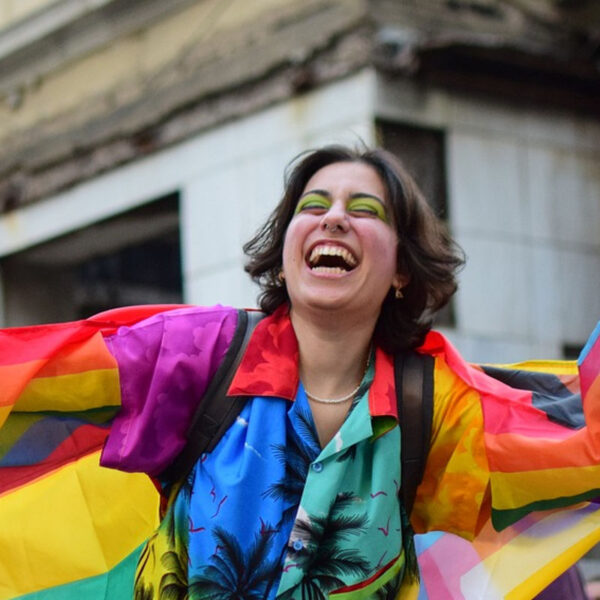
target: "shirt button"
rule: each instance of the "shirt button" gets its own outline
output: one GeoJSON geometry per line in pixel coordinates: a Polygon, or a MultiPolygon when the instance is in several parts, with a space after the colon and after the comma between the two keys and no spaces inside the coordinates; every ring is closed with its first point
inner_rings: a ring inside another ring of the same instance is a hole
{"type": "Polygon", "coordinates": [[[316,462],[312,464],[312,468],[314,472],[319,473],[323,470],[323,464],[320,462],[316,462]]]}
{"type": "Polygon", "coordinates": [[[302,550],[304,546],[302,541],[300,540],[295,540],[292,545],[294,550],[297,551],[298,551],[302,550]]]}

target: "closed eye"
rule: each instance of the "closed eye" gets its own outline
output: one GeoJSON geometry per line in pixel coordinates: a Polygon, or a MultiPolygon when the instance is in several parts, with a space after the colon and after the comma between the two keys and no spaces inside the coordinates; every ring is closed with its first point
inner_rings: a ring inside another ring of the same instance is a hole
{"type": "Polygon", "coordinates": [[[351,199],[347,206],[347,210],[352,214],[370,216],[376,217],[387,223],[388,223],[388,219],[385,208],[377,199],[369,197],[359,197],[351,199]]]}
{"type": "Polygon", "coordinates": [[[300,199],[293,214],[305,211],[318,212],[328,210],[332,204],[331,200],[319,194],[310,193],[300,199]]]}

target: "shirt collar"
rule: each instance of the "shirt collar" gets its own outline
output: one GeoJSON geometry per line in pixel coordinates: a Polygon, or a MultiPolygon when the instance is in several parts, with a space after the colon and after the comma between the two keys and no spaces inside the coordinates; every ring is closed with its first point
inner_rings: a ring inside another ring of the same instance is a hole
{"type": "MultiPolygon", "coordinates": [[[[261,320],[257,325],[249,341],[248,346],[228,391],[229,396],[241,395],[283,398],[289,400],[294,400],[298,391],[299,377],[298,361],[299,357],[298,344],[289,315],[289,307],[283,304],[272,314],[261,320]]],[[[397,410],[392,357],[376,347],[375,364],[375,374],[369,393],[369,409],[371,416],[391,416],[397,419],[397,410]]]]}

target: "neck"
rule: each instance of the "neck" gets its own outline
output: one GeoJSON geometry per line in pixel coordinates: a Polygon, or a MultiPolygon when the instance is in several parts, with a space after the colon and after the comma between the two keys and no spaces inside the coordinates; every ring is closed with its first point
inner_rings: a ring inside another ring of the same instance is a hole
{"type": "Polygon", "coordinates": [[[360,382],[364,374],[370,348],[375,322],[367,319],[357,319],[351,322],[330,314],[317,320],[312,314],[310,318],[292,309],[290,315],[299,346],[299,364],[300,376],[306,389],[316,396],[323,398],[339,398],[352,391],[360,382]]]}

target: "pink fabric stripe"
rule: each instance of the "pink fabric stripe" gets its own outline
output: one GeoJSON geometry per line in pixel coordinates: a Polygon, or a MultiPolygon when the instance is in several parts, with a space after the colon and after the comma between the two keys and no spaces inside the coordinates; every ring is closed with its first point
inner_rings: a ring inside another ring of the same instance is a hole
{"type": "Polygon", "coordinates": [[[600,378],[600,324],[599,322],[582,354],[582,360],[580,364],[580,373],[582,397],[586,398],[595,380],[600,378]]]}

